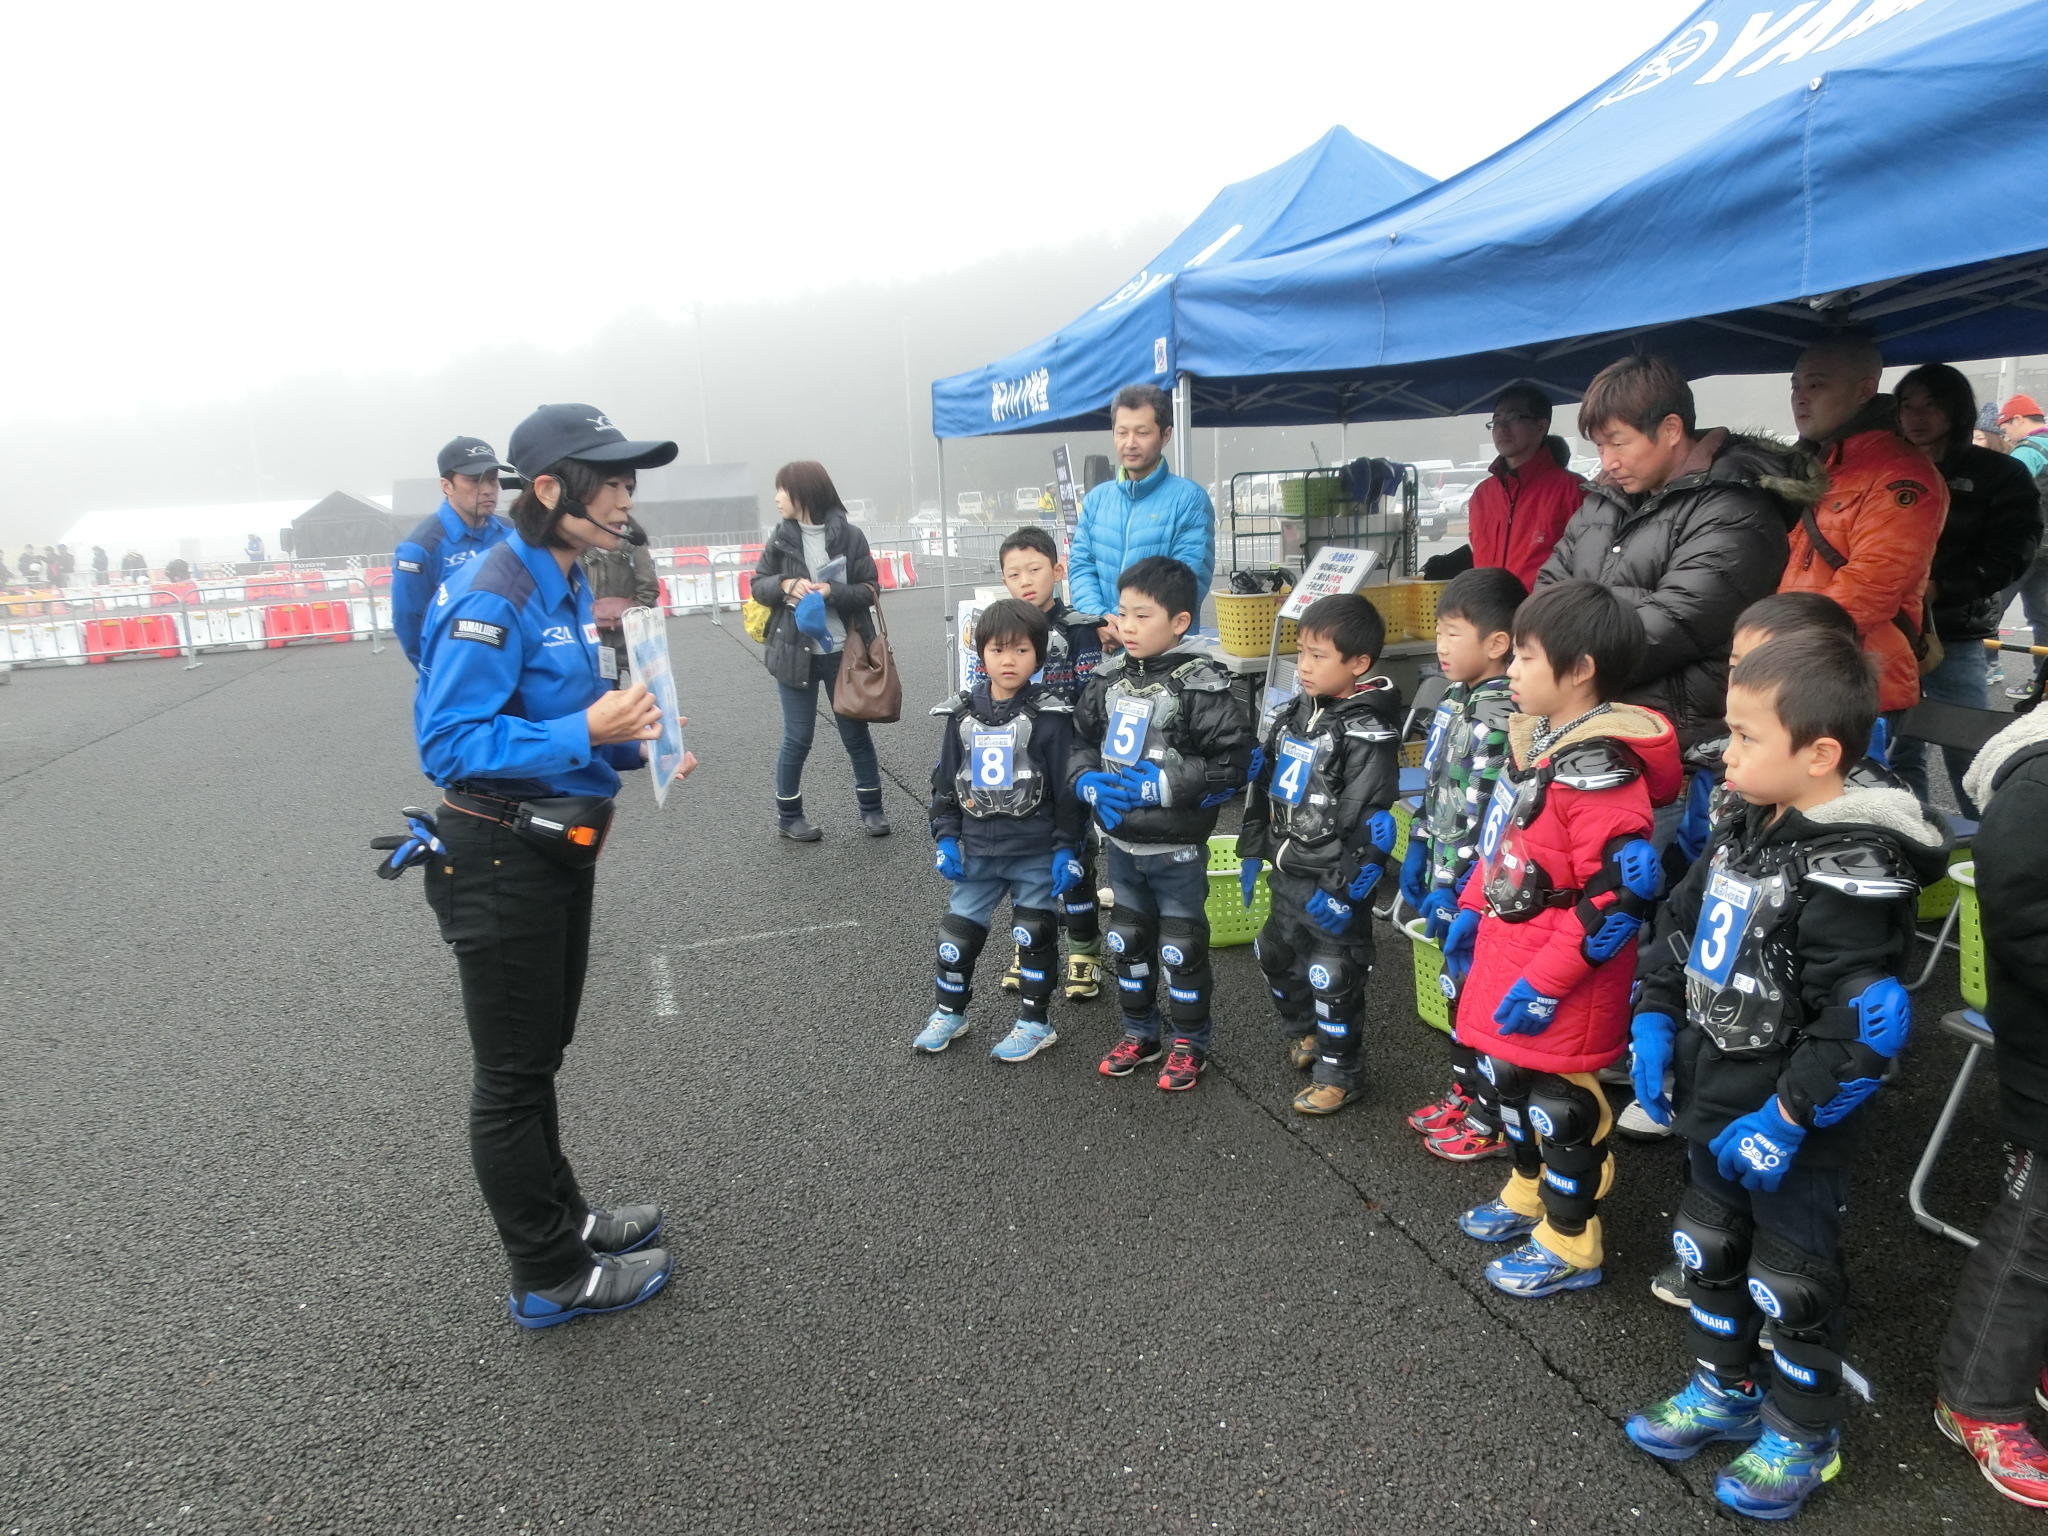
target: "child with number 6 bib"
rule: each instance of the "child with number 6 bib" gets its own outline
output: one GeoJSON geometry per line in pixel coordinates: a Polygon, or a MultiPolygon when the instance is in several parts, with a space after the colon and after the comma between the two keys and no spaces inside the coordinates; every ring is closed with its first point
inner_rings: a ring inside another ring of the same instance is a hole
{"type": "Polygon", "coordinates": [[[1019,968],[1019,1016],[1014,1028],[990,1052],[1000,1062],[1025,1062],[1057,1039],[1047,1014],[1058,961],[1055,901],[1080,880],[1085,810],[1067,782],[1067,764],[1073,748],[1072,705],[1030,681],[1045,661],[1049,633],[1046,615],[1030,603],[1004,598],[982,611],[973,636],[985,679],[931,711],[943,721],[939,758],[933,774],[930,825],[937,846],[934,867],[953,889],[937,942],[936,1006],[913,1046],[937,1054],[967,1029],[975,963],[988,937],[990,919],[1006,897],[1010,902],[1019,968]]]}

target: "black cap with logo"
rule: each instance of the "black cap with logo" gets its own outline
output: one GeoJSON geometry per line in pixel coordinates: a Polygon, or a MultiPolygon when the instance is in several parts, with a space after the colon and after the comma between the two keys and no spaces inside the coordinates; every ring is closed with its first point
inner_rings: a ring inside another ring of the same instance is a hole
{"type": "Polygon", "coordinates": [[[628,440],[604,413],[587,404],[563,403],[540,406],[512,432],[509,454],[513,466],[529,481],[559,462],[569,459],[621,468],[643,468],[664,465],[676,459],[679,450],[674,442],[628,440]]]}
{"type": "Polygon", "coordinates": [[[454,439],[440,450],[437,460],[438,472],[443,477],[459,474],[471,476],[479,476],[504,469],[490,445],[480,438],[462,436],[454,439]]]}

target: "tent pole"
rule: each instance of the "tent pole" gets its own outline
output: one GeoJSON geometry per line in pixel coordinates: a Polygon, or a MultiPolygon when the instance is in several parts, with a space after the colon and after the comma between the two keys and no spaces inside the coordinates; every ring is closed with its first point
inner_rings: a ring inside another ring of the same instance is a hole
{"type": "Polygon", "coordinates": [[[1191,377],[1183,373],[1178,375],[1172,397],[1174,419],[1174,472],[1184,477],[1189,475],[1189,453],[1188,440],[1191,429],[1191,377]]]}
{"type": "Polygon", "coordinates": [[[957,646],[954,635],[956,612],[952,594],[950,507],[946,485],[944,439],[935,436],[939,503],[941,515],[941,531],[940,550],[943,592],[942,599],[942,627],[946,641],[942,654],[942,693],[951,691],[955,656],[957,646]]]}

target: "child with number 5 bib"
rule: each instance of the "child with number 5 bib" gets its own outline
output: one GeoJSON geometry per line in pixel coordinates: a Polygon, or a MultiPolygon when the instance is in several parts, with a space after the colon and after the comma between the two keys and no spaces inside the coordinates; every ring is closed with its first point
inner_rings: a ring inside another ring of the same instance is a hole
{"type": "Polygon", "coordinates": [[[953,889],[937,942],[936,1007],[913,1043],[917,1050],[937,1054],[967,1029],[974,970],[996,908],[1009,899],[1019,966],[1019,1015],[1015,1026],[990,1052],[1000,1062],[1024,1062],[1057,1040],[1047,1013],[1058,961],[1056,900],[1080,881],[1085,811],[1066,778],[1073,742],[1072,705],[1030,680],[1045,662],[1049,630],[1046,615],[1033,604],[1005,598],[983,610],[973,636],[984,680],[932,710],[943,722],[938,763],[933,773],[930,827],[937,846],[934,866],[953,889]]]}

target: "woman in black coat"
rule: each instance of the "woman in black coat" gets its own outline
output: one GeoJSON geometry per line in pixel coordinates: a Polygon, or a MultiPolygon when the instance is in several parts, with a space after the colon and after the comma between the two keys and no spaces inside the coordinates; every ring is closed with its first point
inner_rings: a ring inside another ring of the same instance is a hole
{"type": "MultiPolygon", "coordinates": [[[[800,842],[817,842],[823,833],[805,818],[800,781],[815,733],[817,692],[822,684],[829,703],[839,670],[849,624],[867,641],[875,636],[868,609],[879,600],[879,577],[865,535],[849,521],[828,473],[817,461],[785,464],[776,476],[776,503],[783,520],[764,546],[752,583],[753,599],[772,610],[765,639],[764,664],[777,681],[785,727],[776,766],[777,818],[781,835],[800,842]]],[[[834,715],[837,731],[851,761],[858,812],[868,836],[885,836],[892,830],[882,810],[879,765],[867,722],[834,715]]]]}

